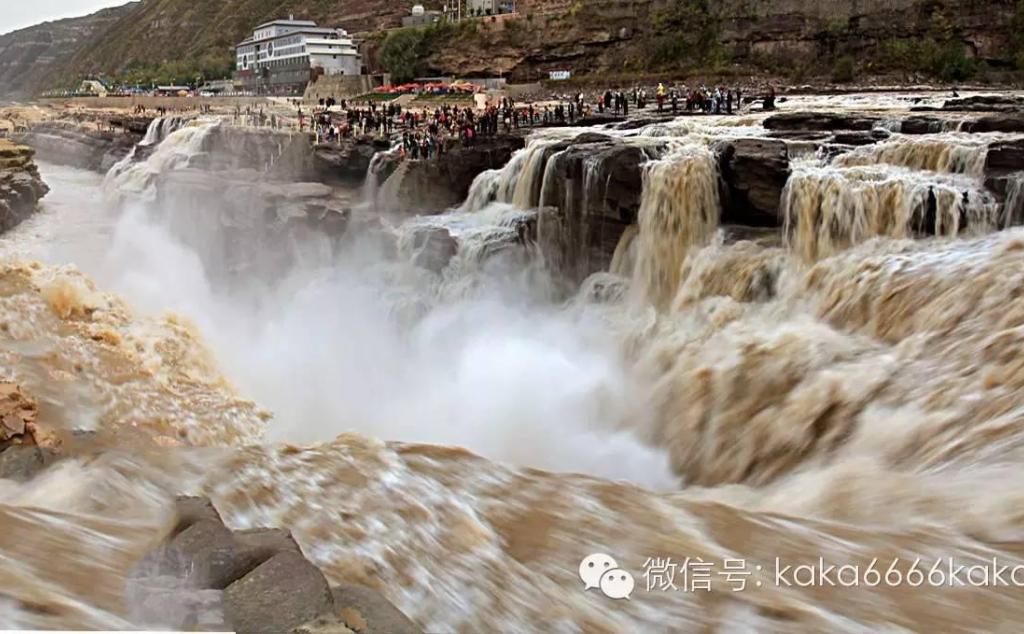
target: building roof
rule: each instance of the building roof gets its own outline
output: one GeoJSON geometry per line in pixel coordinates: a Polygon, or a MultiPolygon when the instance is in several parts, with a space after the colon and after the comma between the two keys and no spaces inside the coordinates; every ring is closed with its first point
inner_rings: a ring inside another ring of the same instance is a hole
{"type": "MultiPolygon", "coordinates": [[[[346,38],[351,39],[348,33],[341,29],[314,26],[314,27],[305,28],[276,36],[272,38],[268,38],[260,41],[260,43],[272,41],[286,37],[292,37],[296,35],[339,35],[342,40],[346,38]]],[[[236,45],[236,48],[258,42],[251,36],[236,45]]]]}
{"type": "Polygon", "coordinates": [[[288,19],[280,19],[265,23],[256,27],[256,30],[275,25],[296,26],[310,26],[315,27],[317,22],[311,21],[288,19]]]}

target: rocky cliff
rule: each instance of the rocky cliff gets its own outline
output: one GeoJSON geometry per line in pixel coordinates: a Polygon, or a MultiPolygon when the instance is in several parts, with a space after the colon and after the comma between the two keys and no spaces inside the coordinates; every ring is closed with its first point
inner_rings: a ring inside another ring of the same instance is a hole
{"type": "Polygon", "coordinates": [[[839,81],[852,81],[860,73],[898,72],[950,79],[964,79],[981,69],[1009,69],[1021,65],[1024,46],[1020,33],[1024,20],[1024,3],[1013,0],[958,2],[951,0],[840,0],[825,3],[809,0],[591,0],[569,4],[547,0],[525,2],[525,19],[502,22],[485,20],[478,32],[465,35],[458,45],[441,41],[434,48],[429,62],[435,71],[467,74],[500,73],[522,80],[542,78],[550,70],[572,70],[579,74],[603,74],[610,72],[660,71],[727,74],[760,72],[809,77],[829,76],[839,81]]]}
{"type": "MultiPolygon", "coordinates": [[[[897,72],[909,77],[963,80],[983,70],[1005,81],[1007,72],[1024,69],[1024,3],[1019,0],[838,0],[827,3],[803,0],[519,0],[520,19],[481,19],[476,29],[439,30],[429,40],[422,71],[468,76],[501,74],[514,80],[533,81],[553,70],[572,70],[578,75],[651,71],[702,74],[764,73],[802,78],[824,76],[846,83],[861,75],[897,72]]],[[[286,0],[270,3],[260,0],[146,0],[79,19],[50,23],[0,37],[0,93],[18,97],[94,74],[185,72],[225,72],[232,66],[234,45],[261,22],[291,14],[362,34],[367,41],[367,59],[373,66],[384,31],[400,25],[412,3],[396,0],[286,0]]],[[[443,2],[422,3],[436,9],[443,2]]]]}
{"type": "MultiPolygon", "coordinates": [[[[143,0],[110,12],[104,12],[76,21],[68,21],[84,32],[83,25],[97,23],[98,27],[90,31],[88,39],[68,39],[51,51],[56,71],[40,75],[29,74],[22,68],[26,87],[41,89],[89,75],[114,75],[132,70],[143,71],[150,77],[159,77],[165,72],[223,73],[233,68],[235,45],[251,33],[254,27],[264,22],[293,15],[298,19],[312,19],[329,26],[339,26],[355,33],[400,26],[402,17],[409,14],[411,3],[395,0],[283,0],[276,2],[255,0],[143,0]]],[[[22,32],[25,38],[41,38],[44,26],[22,32]]],[[[12,58],[12,74],[24,65],[12,58]]],[[[421,3],[431,7],[439,7],[441,1],[421,3]]]]}
{"type": "Polygon", "coordinates": [[[123,15],[127,15],[138,3],[131,3],[121,7],[103,10],[86,17],[49,22],[0,36],[0,102],[5,99],[16,100],[28,98],[43,88],[52,86],[56,80],[73,63],[72,56],[97,36],[102,37],[123,15]]]}
{"type": "Polygon", "coordinates": [[[34,151],[27,147],[14,144],[8,141],[0,140],[0,232],[8,230],[21,222],[36,210],[37,203],[49,190],[40,177],[33,159],[34,151]]]}

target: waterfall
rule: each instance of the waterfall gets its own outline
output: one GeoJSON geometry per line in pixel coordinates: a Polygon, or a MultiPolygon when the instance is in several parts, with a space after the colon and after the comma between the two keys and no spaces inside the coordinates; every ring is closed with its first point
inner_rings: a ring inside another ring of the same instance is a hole
{"type": "Polygon", "coordinates": [[[139,145],[145,147],[157,145],[167,138],[171,134],[186,126],[190,119],[174,116],[172,117],[159,117],[153,120],[148,127],[146,135],[139,145]]]}
{"type": "Polygon", "coordinates": [[[142,141],[135,145],[127,155],[111,167],[108,174],[120,174],[128,169],[131,164],[136,162],[140,148],[150,148],[160,144],[167,136],[185,126],[188,120],[180,117],[159,117],[152,120],[142,141]]]}
{"type": "Polygon", "coordinates": [[[502,169],[485,171],[475,179],[465,202],[459,210],[464,211],[478,211],[493,202],[513,204],[521,209],[529,209],[538,205],[542,197],[542,189],[546,167],[550,162],[555,146],[565,139],[557,138],[534,136],[528,142],[527,147],[515,153],[510,161],[502,169]]]}
{"type": "Polygon", "coordinates": [[[717,230],[720,211],[717,166],[714,154],[704,146],[682,146],[673,150],[664,158],[650,162],[644,168],[643,194],[639,214],[639,229],[633,287],[635,293],[642,293],[645,298],[659,308],[667,307],[679,286],[682,266],[690,247],[707,243],[717,230]]]}
{"type": "Polygon", "coordinates": [[[1003,227],[1009,227],[1024,224],[1024,172],[1016,172],[1008,178],[1006,196],[1001,221],[1003,227]]]}
{"type": "Polygon", "coordinates": [[[381,184],[381,174],[386,168],[386,167],[394,162],[398,156],[401,149],[401,144],[397,144],[389,150],[375,153],[370,162],[364,183],[363,190],[363,196],[364,202],[370,205],[376,204],[378,200],[378,196],[381,184]]]}
{"type": "Polygon", "coordinates": [[[979,176],[983,174],[988,150],[987,141],[948,135],[941,136],[905,137],[894,138],[875,145],[861,147],[836,158],[835,164],[842,167],[850,167],[883,164],[906,167],[912,169],[948,173],[955,173],[979,176]]]}
{"type": "Polygon", "coordinates": [[[998,225],[998,208],[993,197],[973,179],[961,175],[914,172],[907,169],[883,166],[863,166],[843,168],[804,161],[795,164],[793,173],[783,192],[781,209],[784,220],[784,234],[789,245],[807,262],[829,256],[873,237],[908,238],[917,233],[954,237],[969,229],[975,233],[994,230],[998,225]]]}
{"type": "MultiPolygon", "coordinates": [[[[146,160],[135,162],[127,159],[116,164],[107,174],[104,180],[103,189],[109,195],[116,199],[127,195],[140,197],[146,200],[153,200],[156,194],[154,185],[158,175],[187,167],[192,159],[201,153],[206,138],[220,123],[215,120],[206,120],[195,124],[182,127],[169,134],[155,149],[146,160]]],[[[154,121],[150,129],[167,129],[154,121]]],[[[153,132],[153,138],[158,138],[160,132],[153,132]]],[[[151,137],[148,131],[147,138],[151,137]]]]}
{"type": "Polygon", "coordinates": [[[489,204],[497,199],[497,191],[502,169],[491,169],[480,173],[472,182],[467,198],[458,210],[468,212],[481,210],[489,204]]]}

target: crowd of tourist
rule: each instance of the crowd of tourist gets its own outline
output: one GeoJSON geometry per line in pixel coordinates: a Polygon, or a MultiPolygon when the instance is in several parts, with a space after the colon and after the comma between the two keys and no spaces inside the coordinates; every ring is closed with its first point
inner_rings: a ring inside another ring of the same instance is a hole
{"type": "MultiPolygon", "coordinates": [[[[305,112],[301,103],[295,102],[294,121],[300,130],[308,130],[315,135],[318,143],[339,143],[345,139],[373,137],[397,145],[400,157],[412,159],[434,159],[445,155],[456,144],[471,146],[480,139],[527,128],[577,125],[597,115],[604,117],[629,117],[630,113],[653,108],[659,113],[722,114],[728,115],[741,111],[744,95],[741,89],[659,85],[655,88],[634,87],[628,90],[610,90],[588,95],[581,92],[547,98],[529,98],[520,103],[510,97],[504,97],[479,109],[465,105],[444,104],[417,108],[405,107],[393,101],[336,99],[332,97],[319,98],[311,112],[305,112]]],[[[252,107],[243,111],[236,107],[235,120],[254,126],[278,128],[284,125],[283,117],[252,107]]],[[[766,110],[774,107],[774,92],[769,89],[769,95],[763,98],[766,110]]]]}

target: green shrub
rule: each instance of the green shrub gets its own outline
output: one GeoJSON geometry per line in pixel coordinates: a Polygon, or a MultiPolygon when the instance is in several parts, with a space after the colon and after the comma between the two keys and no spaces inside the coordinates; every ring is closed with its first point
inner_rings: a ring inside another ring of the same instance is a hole
{"type": "Polygon", "coordinates": [[[963,47],[955,44],[949,44],[934,57],[932,64],[933,74],[947,81],[961,81],[972,78],[977,73],[977,65],[974,59],[968,57],[965,53],[963,47]]]}
{"type": "Polygon", "coordinates": [[[832,75],[832,81],[840,83],[845,83],[852,82],[856,77],[856,68],[854,59],[849,56],[845,56],[838,59],[833,66],[832,75]]]}

